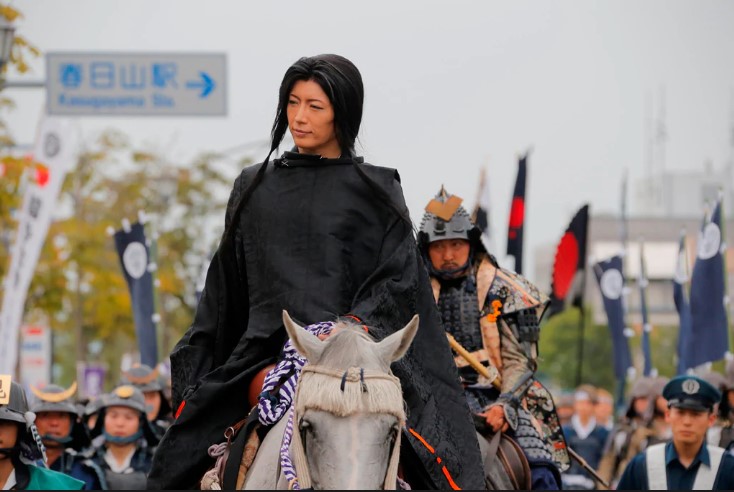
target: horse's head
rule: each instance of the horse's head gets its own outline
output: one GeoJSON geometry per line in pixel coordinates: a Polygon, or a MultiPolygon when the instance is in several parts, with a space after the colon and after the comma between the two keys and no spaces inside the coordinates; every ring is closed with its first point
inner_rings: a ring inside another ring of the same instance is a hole
{"type": "Polygon", "coordinates": [[[356,324],[340,323],[335,326],[331,336],[323,341],[300,327],[284,311],[283,316],[285,326],[294,346],[308,361],[301,374],[295,401],[295,416],[292,454],[301,487],[313,486],[318,489],[378,489],[395,487],[401,430],[405,422],[405,412],[399,380],[390,373],[390,364],[403,356],[413,340],[419,324],[417,315],[402,329],[379,342],[375,342],[356,324]]]}

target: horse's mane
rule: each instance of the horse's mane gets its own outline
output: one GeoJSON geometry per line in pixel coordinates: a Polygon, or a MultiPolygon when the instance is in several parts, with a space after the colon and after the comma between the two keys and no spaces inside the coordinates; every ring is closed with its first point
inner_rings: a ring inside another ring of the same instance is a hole
{"type": "Polygon", "coordinates": [[[324,350],[316,364],[307,364],[302,370],[295,399],[296,411],[301,415],[308,409],[324,411],[340,417],[344,417],[360,413],[371,413],[390,414],[396,416],[402,424],[405,420],[405,412],[401,388],[399,380],[387,369],[380,369],[384,364],[373,350],[376,345],[370,336],[365,333],[361,326],[353,323],[340,321],[335,326],[324,350]]]}

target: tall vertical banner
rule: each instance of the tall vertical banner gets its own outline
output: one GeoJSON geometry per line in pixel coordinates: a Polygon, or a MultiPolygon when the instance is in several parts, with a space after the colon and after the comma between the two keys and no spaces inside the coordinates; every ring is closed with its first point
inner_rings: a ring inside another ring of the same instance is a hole
{"type": "Polygon", "coordinates": [[[594,271],[602,296],[604,306],[608,321],[608,326],[612,340],[613,354],[613,362],[615,377],[619,380],[625,380],[628,369],[632,366],[630,351],[627,336],[629,332],[625,328],[623,297],[624,287],[623,264],[622,255],[616,255],[608,259],[599,262],[594,265],[594,271]]]}
{"type": "Polygon", "coordinates": [[[527,165],[528,154],[520,158],[518,164],[518,171],[512,200],[508,227],[507,254],[514,256],[514,269],[518,274],[522,274],[523,259],[523,238],[525,218],[526,187],[527,165]]]}
{"type": "Polygon", "coordinates": [[[0,374],[15,374],[18,359],[19,329],[22,321],[27,293],[51,222],[57,199],[65,177],[73,164],[75,146],[69,126],[64,121],[54,118],[45,118],[41,125],[33,156],[35,161],[44,166],[45,171],[38,174],[37,179],[27,185],[18,220],[18,230],[11,252],[10,265],[3,283],[2,307],[0,311],[0,374]]]}
{"type": "Polygon", "coordinates": [[[706,363],[722,359],[729,347],[728,332],[727,299],[725,285],[724,255],[726,246],[722,238],[722,202],[719,198],[709,220],[705,220],[699,235],[697,245],[697,256],[693,271],[691,282],[690,301],[692,324],[691,336],[689,342],[689,367],[693,367],[706,363]]]}
{"type": "Polygon", "coordinates": [[[585,204],[580,208],[571,221],[560,241],[556,249],[551,284],[551,301],[548,311],[548,318],[563,311],[569,303],[577,307],[582,308],[584,289],[584,283],[586,272],[589,205],[585,204]]]}
{"type": "Polygon", "coordinates": [[[650,334],[652,330],[652,326],[649,321],[647,301],[647,289],[649,282],[647,276],[645,259],[644,254],[644,245],[641,240],[640,245],[640,272],[638,280],[638,284],[640,292],[640,303],[642,322],[642,346],[644,361],[643,375],[646,377],[652,376],[653,369],[651,355],[651,349],[650,334]]]}
{"type": "Polygon", "coordinates": [[[686,238],[685,233],[681,233],[678,255],[675,274],[673,281],[673,290],[675,306],[679,316],[679,335],[677,349],[678,357],[677,374],[684,374],[687,370],[691,368],[689,353],[690,338],[692,334],[692,324],[691,313],[688,290],[689,286],[689,277],[688,260],[686,248],[686,238]]]}
{"type": "Polygon", "coordinates": [[[479,187],[477,201],[475,208],[472,215],[472,219],[475,224],[481,231],[481,240],[483,245],[487,251],[492,252],[494,248],[492,246],[492,237],[490,217],[490,200],[486,169],[482,167],[480,174],[479,187]]]}
{"type": "Polygon", "coordinates": [[[150,252],[146,242],[144,228],[141,223],[137,222],[130,226],[128,231],[124,228],[115,232],[114,239],[122,268],[130,292],[137,339],[142,363],[154,368],[158,362],[158,357],[156,323],[154,318],[155,310],[153,277],[151,271],[155,269],[149,262],[150,252]]]}

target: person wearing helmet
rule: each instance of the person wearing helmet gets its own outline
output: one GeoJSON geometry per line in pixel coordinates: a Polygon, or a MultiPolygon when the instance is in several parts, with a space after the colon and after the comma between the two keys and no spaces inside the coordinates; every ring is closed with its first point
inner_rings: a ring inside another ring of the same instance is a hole
{"type": "Polygon", "coordinates": [[[2,490],[81,490],[85,483],[59,472],[45,468],[45,449],[35,424],[35,415],[30,411],[25,393],[20,385],[12,380],[9,375],[0,375],[0,483],[2,490]],[[42,463],[41,467],[35,464],[42,463]]]}
{"type": "Polygon", "coordinates": [[[48,385],[42,389],[31,386],[31,391],[36,398],[30,409],[36,414],[36,425],[46,450],[49,468],[63,473],[83,481],[85,490],[98,490],[104,488],[104,478],[101,469],[82,452],[90,445],[89,434],[80,419],[73,398],[77,388],[75,381],[70,388],[66,389],[56,385],[48,385]]]}
{"type": "Polygon", "coordinates": [[[108,490],[146,490],[147,475],[151,467],[154,447],[158,440],[146,416],[145,399],[141,391],[131,385],[117,386],[110,394],[103,397],[96,424],[92,431],[92,437],[102,436],[102,442],[94,448],[92,460],[103,470],[108,490]]]}
{"type": "Polygon", "coordinates": [[[602,479],[614,486],[618,481],[627,464],[634,454],[630,455],[630,441],[637,428],[642,425],[651,400],[654,394],[653,387],[654,379],[649,377],[641,377],[635,381],[631,389],[629,405],[619,422],[612,430],[605,445],[604,454],[600,463],[598,471],[602,479]]]}
{"type": "Polygon", "coordinates": [[[462,205],[462,198],[450,194],[443,188],[426,206],[418,237],[418,245],[429,274],[435,301],[438,307],[445,331],[450,335],[457,354],[454,361],[458,367],[470,410],[484,421],[477,428],[483,434],[482,426],[507,433],[519,443],[530,463],[533,488],[552,489],[560,487],[560,469],[567,469],[569,461],[562,432],[551,396],[534,378],[538,351],[539,323],[548,303],[548,298],[526,279],[516,273],[500,268],[495,258],[485,250],[480,239],[481,234],[462,205]],[[479,373],[489,372],[491,380],[479,373]],[[486,370],[478,368],[476,364],[482,364],[486,370]],[[470,356],[460,355],[465,350],[470,356]]]}
{"type": "Polygon", "coordinates": [[[81,419],[91,436],[91,431],[96,425],[97,420],[100,408],[103,404],[103,395],[89,400],[84,407],[81,419]]]}
{"type": "Polygon", "coordinates": [[[631,437],[626,461],[631,460],[634,456],[643,451],[650,446],[668,441],[672,438],[670,424],[666,421],[665,416],[667,409],[667,401],[663,395],[663,389],[669,381],[669,378],[659,376],[652,378],[650,389],[651,396],[641,425],[636,428],[631,437]]]}
{"type": "Polygon", "coordinates": [[[147,411],[147,417],[156,433],[159,438],[162,437],[172,420],[170,404],[164,393],[164,385],[158,369],[152,369],[149,365],[138,364],[122,374],[122,384],[130,384],[138,388],[144,394],[147,411]]]}

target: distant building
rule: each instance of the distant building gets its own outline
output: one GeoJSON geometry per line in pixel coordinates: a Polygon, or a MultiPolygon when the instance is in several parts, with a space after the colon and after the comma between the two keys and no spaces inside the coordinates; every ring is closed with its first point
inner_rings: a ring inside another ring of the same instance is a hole
{"type": "MultiPolygon", "coordinates": [[[[643,180],[637,183],[636,216],[628,218],[627,228],[628,248],[624,263],[627,289],[628,326],[641,327],[639,279],[640,267],[640,239],[644,239],[644,252],[648,278],[647,299],[650,321],[653,326],[677,326],[678,318],[674,303],[672,281],[675,271],[681,230],[686,231],[690,278],[695,260],[697,236],[703,222],[705,205],[714,202],[721,188],[724,194],[725,219],[729,219],[725,227],[727,250],[728,285],[734,287],[734,222],[734,176],[730,165],[724,172],[715,172],[710,168],[702,173],[665,173],[654,182],[643,180]]],[[[595,262],[622,252],[620,219],[618,215],[603,214],[590,217],[588,245],[589,258],[595,262]]],[[[535,252],[535,279],[538,285],[550,290],[556,244],[539,246],[535,252]]],[[[607,322],[598,286],[591,267],[587,267],[585,302],[592,307],[595,323],[603,324],[607,322]]]]}
{"type": "Polygon", "coordinates": [[[702,217],[704,208],[707,204],[715,201],[721,188],[724,195],[725,214],[732,218],[734,210],[734,166],[730,164],[721,170],[715,170],[710,162],[706,162],[703,172],[694,171],[684,172],[664,172],[651,177],[640,180],[632,191],[632,196],[635,214],[644,217],[694,218],[702,217]]]}

